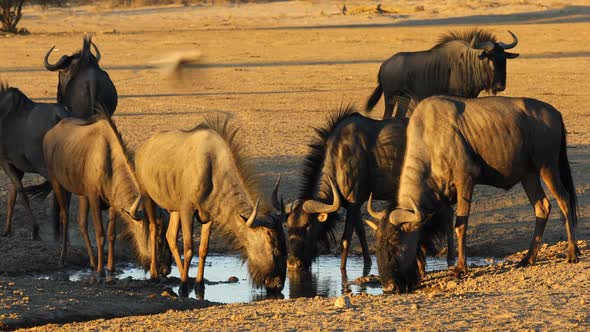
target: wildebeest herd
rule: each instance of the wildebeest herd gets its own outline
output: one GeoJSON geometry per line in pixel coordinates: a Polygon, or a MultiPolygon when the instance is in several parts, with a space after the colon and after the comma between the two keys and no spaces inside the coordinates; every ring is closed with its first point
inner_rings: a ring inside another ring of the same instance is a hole
{"type": "Polygon", "coordinates": [[[91,266],[103,275],[105,234],[100,211],[108,209],[107,238],[108,242],[107,271],[114,271],[115,221],[120,218],[141,264],[153,278],[169,274],[173,260],[180,271],[181,289],[187,290],[190,261],[193,256],[193,225],[200,223],[199,265],[194,286],[202,289],[205,263],[212,226],[218,230],[246,260],[253,285],[278,293],[285,287],[286,271],[307,271],[319,254],[321,243],[330,244],[341,207],[347,210],[341,242],[341,269],[344,273],[353,232],[359,236],[366,268],[372,265],[361,210],[363,203],[373,220],[364,220],[376,233],[377,264],[384,292],[411,292],[425,274],[425,257],[440,252],[439,244],[447,242],[447,261],[450,267],[455,261],[453,227],[458,238],[458,260],[453,272],[459,277],[467,272],[465,238],[474,185],[482,184],[508,189],[520,181],[535,211],[536,223],[529,250],[519,266],[534,265],[551,206],[541,186],[541,178],[556,199],[564,218],[568,237],[567,262],[576,262],[579,252],[574,238],[577,219],[576,193],[566,152],[566,131],[561,114],[549,104],[529,98],[477,97],[481,91],[502,92],[506,86],[506,61],[519,55],[505,51],[518,45],[518,39],[511,31],[512,43],[498,42],[493,34],[480,30],[445,35],[429,51],[397,53],[380,66],[376,91],[368,99],[366,112],[370,112],[383,93],[385,101],[384,120],[373,120],[347,106],[330,115],[326,125],[318,129],[305,158],[299,195],[288,203],[279,198],[280,177],[271,196],[271,207],[266,207],[251,170],[255,167],[244,156],[236,124],[217,116],[209,116],[193,129],[159,132],[147,140],[131,155],[111,117],[117,107],[117,92],[108,74],[99,67],[101,56],[97,46],[86,36],[80,53],[62,56],[54,65],[49,62],[52,47],[43,59],[46,69],[59,72],[56,104],[35,103],[16,88],[0,86],[0,163],[12,183],[8,194],[6,227],[1,235],[11,235],[11,220],[16,199],[19,195],[32,225],[32,238],[39,239],[39,227],[33,216],[27,195],[46,197],[52,190],[53,222],[61,241],[60,265],[66,260],[68,215],[71,193],[79,197],[78,223],[91,266]],[[23,188],[23,173],[36,173],[48,180],[40,185],[23,188]],[[97,251],[96,260],[88,233],[87,218],[89,208],[92,215],[97,251]],[[389,202],[385,211],[375,211],[372,199],[389,202]],[[183,257],[179,254],[178,235],[182,229],[183,257]]]}

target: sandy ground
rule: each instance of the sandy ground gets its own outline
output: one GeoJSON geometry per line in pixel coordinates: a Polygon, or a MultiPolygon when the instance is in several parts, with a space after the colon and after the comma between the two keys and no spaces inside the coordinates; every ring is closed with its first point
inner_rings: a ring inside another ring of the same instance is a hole
{"type": "MultiPolygon", "coordinates": [[[[264,192],[268,195],[278,174],[283,176],[282,194],[290,200],[296,196],[301,165],[313,127],[321,125],[329,112],[343,102],[353,102],[361,107],[375,85],[379,64],[395,52],[428,49],[440,34],[450,29],[470,29],[476,25],[497,33],[501,39],[508,39],[507,28],[519,36],[520,42],[515,51],[522,55],[509,63],[507,89],[502,95],[534,97],[551,103],[562,111],[568,132],[568,148],[581,209],[577,239],[589,240],[590,188],[590,119],[588,115],[590,80],[590,8],[585,1],[496,1],[383,1],[384,8],[398,11],[383,16],[367,11],[378,2],[360,1],[346,2],[350,15],[340,15],[341,2],[298,1],[234,6],[148,7],[113,11],[107,8],[77,7],[43,11],[27,7],[21,24],[33,33],[26,36],[0,36],[0,77],[38,101],[54,101],[57,75],[43,70],[42,57],[53,44],[59,49],[52,59],[80,48],[82,32],[92,33],[103,55],[102,66],[108,70],[119,91],[120,102],[115,119],[130,147],[135,147],[157,131],[172,128],[190,128],[210,113],[227,114],[240,124],[242,138],[259,171],[264,192]],[[203,53],[203,66],[184,74],[184,82],[171,82],[148,63],[175,51],[196,49],[203,53]]],[[[442,287],[437,296],[427,297],[427,289],[411,296],[354,297],[355,309],[341,312],[328,307],[334,299],[266,301],[250,305],[232,305],[185,312],[169,312],[156,319],[149,316],[88,323],[87,328],[153,326],[162,328],[174,322],[223,322],[229,328],[265,328],[289,317],[283,328],[347,328],[348,316],[355,324],[351,328],[415,329],[422,327],[465,329],[475,327],[514,329],[522,327],[559,329],[588,327],[588,279],[575,281],[578,275],[589,276],[587,253],[579,265],[564,265],[556,255],[534,268],[513,271],[508,265],[478,270],[452,290],[442,287]],[[551,290],[532,281],[553,276],[563,289],[551,290]],[[412,320],[411,303],[419,303],[422,320],[412,320]],[[511,291],[514,279],[524,275],[527,281],[511,291]],[[472,289],[470,280],[487,286],[472,289]],[[242,312],[256,313],[246,319],[242,312]]],[[[0,238],[0,285],[14,284],[34,302],[49,303],[63,292],[92,303],[92,286],[79,287],[63,281],[43,282],[44,298],[34,292],[32,273],[57,269],[57,250],[47,220],[46,201],[33,202],[34,213],[43,227],[41,243],[27,240],[30,227],[18,202],[15,214],[13,238],[0,238]]],[[[519,185],[508,192],[482,187],[476,189],[468,237],[468,255],[503,257],[527,248],[532,234],[534,215],[519,185]]],[[[37,323],[84,319],[148,313],[206,305],[195,300],[180,304],[139,306],[145,310],[104,306],[92,316],[79,314],[81,305],[64,305],[55,310],[74,314],[67,316],[61,314],[41,315],[43,306],[15,304],[3,296],[0,301],[0,321],[13,317],[13,326],[23,326],[25,310],[40,318],[37,323]]],[[[167,285],[152,285],[129,296],[118,283],[104,286],[100,298],[107,302],[130,303],[149,294],[159,295],[167,285]]],[[[567,237],[552,199],[554,209],[545,233],[544,242],[554,245],[567,237]]],[[[68,257],[69,267],[85,266],[85,252],[75,248],[68,257]]],[[[7,177],[0,175],[0,216],[5,217],[7,177]]],[[[428,277],[448,285],[447,276],[442,272],[428,277]]],[[[212,250],[225,251],[223,241],[214,241],[212,250]]],[[[379,118],[383,107],[381,102],[370,115],[379,118]]],[[[74,247],[78,233],[75,225],[70,227],[74,247]]],[[[35,176],[26,176],[26,183],[41,181],[35,176]]]]}

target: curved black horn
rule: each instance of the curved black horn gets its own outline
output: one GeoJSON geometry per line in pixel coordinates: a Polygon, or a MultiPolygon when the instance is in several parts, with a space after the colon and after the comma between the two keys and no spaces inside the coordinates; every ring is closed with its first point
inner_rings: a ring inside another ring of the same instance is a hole
{"type": "Polygon", "coordinates": [[[44,62],[45,68],[51,71],[55,71],[63,68],[64,67],[64,63],[67,61],[68,57],[67,55],[62,56],[58,62],[54,64],[50,64],[48,61],[50,55],[56,46],[54,45],[46,54],[44,58],[44,62]]]}
{"type": "Polygon", "coordinates": [[[502,42],[498,42],[498,45],[505,49],[511,49],[515,47],[518,43],[518,39],[515,34],[508,30],[507,30],[511,35],[513,39],[513,42],[509,44],[505,44],[502,42]]]}
{"type": "Polygon", "coordinates": [[[387,212],[383,211],[378,212],[373,209],[372,198],[373,193],[370,193],[370,195],[367,204],[367,210],[370,216],[375,219],[377,220],[381,220],[385,215],[386,213],[387,212]]]}
{"type": "Polygon", "coordinates": [[[280,184],[281,178],[280,174],[275,184],[275,187],[272,193],[272,201],[273,207],[277,210],[282,211],[283,209],[283,207],[281,205],[281,203],[278,198],[278,189],[280,184]]]}
{"type": "Polygon", "coordinates": [[[97,62],[99,62],[101,59],[101,54],[98,48],[94,43],[94,42],[91,41],[91,45],[92,45],[95,51],[96,55],[97,62]]]}
{"type": "Polygon", "coordinates": [[[319,201],[313,200],[308,200],[303,203],[303,210],[307,213],[329,213],[336,212],[340,207],[340,196],[331,178],[328,178],[332,191],[333,200],[332,204],[326,204],[319,201]]]}

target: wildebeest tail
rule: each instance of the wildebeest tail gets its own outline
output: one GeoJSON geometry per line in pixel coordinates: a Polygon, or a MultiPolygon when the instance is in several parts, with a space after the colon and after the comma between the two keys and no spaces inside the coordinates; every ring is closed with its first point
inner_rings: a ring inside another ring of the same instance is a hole
{"type": "Polygon", "coordinates": [[[569,206],[573,220],[572,221],[574,226],[577,225],[578,214],[577,201],[576,191],[573,179],[569,162],[567,155],[567,144],[566,137],[567,135],[565,126],[562,120],[562,137],[560,149],[559,162],[559,168],[560,178],[563,184],[568,192],[570,197],[569,206]]]}
{"type": "Polygon", "coordinates": [[[31,198],[35,198],[44,199],[48,196],[52,189],[51,183],[49,181],[45,181],[42,183],[37,185],[33,185],[25,187],[24,186],[24,191],[26,195],[27,195],[31,198]]]}
{"type": "MultiPolygon", "coordinates": [[[[444,206],[435,213],[431,218],[431,219],[424,224],[421,230],[420,243],[420,248],[418,251],[417,258],[423,262],[425,262],[425,256],[435,256],[439,254],[441,248],[446,242],[447,236],[451,236],[454,234],[448,234],[447,230],[449,229],[448,224],[453,224],[453,211],[450,207],[444,206]]],[[[454,248],[447,248],[447,250],[454,250],[454,248]]]]}
{"type": "Polygon", "coordinates": [[[366,106],[366,112],[370,112],[374,107],[380,99],[383,92],[381,83],[379,82],[378,86],[376,87],[371,95],[368,100],[366,106]]]}

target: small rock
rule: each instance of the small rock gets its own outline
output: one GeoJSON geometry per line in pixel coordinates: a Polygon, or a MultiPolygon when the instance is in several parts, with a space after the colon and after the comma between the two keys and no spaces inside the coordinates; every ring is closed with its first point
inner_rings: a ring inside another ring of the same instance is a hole
{"type": "Polygon", "coordinates": [[[235,276],[230,276],[227,281],[229,283],[238,283],[239,281],[239,279],[235,276]]]}
{"type": "Polygon", "coordinates": [[[415,303],[411,305],[411,309],[414,310],[418,310],[420,308],[418,304],[415,303]]]}
{"type": "Polygon", "coordinates": [[[582,298],[580,298],[580,302],[579,300],[580,305],[584,305],[585,304],[585,300],[582,298]]]}
{"type": "Polygon", "coordinates": [[[422,5],[417,5],[419,6],[415,6],[414,11],[416,12],[420,12],[425,10],[425,7],[422,5]]]}
{"type": "Polygon", "coordinates": [[[352,302],[351,304],[350,296],[346,295],[340,297],[335,300],[334,305],[337,308],[341,308],[348,309],[352,307],[352,302]]]}

